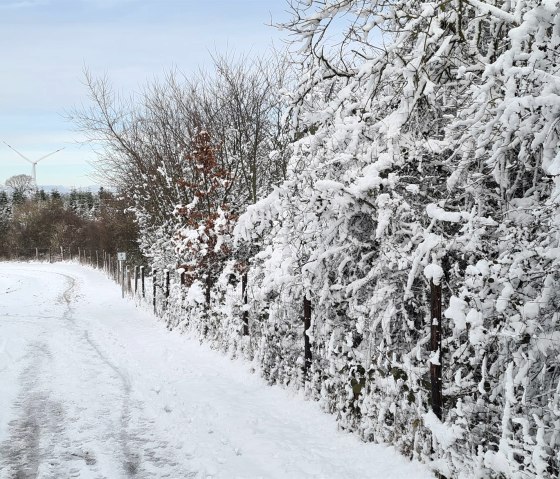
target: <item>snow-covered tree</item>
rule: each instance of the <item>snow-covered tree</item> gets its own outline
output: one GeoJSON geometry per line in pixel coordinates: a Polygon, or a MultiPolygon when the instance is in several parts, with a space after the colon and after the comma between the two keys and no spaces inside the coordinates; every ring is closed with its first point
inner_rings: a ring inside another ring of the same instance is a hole
{"type": "Polygon", "coordinates": [[[209,133],[201,130],[194,138],[191,154],[187,156],[186,161],[190,162],[195,175],[192,179],[180,181],[181,187],[188,189],[193,199],[189,204],[178,204],[174,211],[178,219],[178,223],[173,241],[178,259],[178,267],[185,275],[185,282],[189,287],[196,279],[205,285],[207,302],[210,303],[210,289],[219,275],[231,253],[231,235],[236,215],[230,211],[227,196],[231,180],[225,170],[219,166],[216,156],[217,148],[213,145],[209,133]]]}
{"type": "Polygon", "coordinates": [[[216,153],[216,161],[230,176],[228,199],[238,212],[283,179],[287,141],[280,122],[282,110],[279,91],[283,81],[283,72],[274,59],[269,62],[216,57],[213,71],[187,77],[173,71],[164,80],[150,83],[137,95],[129,99],[122,99],[112,90],[107,79],[96,79],[86,72],[86,80],[92,102],[90,107],[83,108],[72,114],[72,120],[94,141],[104,146],[97,162],[98,172],[103,181],[114,186],[131,200],[142,233],[141,244],[144,252],[158,268],[170,268],[177,263],[174,250],[169,240],[175,231],[174,209],[177,204],[190,204],[194,198],[192,190],[181,186],[181,182],[195,183],[199,174],[186,159],[190,153],[191,144],[200,130],[205,129],[220,146],[216,153]]]}

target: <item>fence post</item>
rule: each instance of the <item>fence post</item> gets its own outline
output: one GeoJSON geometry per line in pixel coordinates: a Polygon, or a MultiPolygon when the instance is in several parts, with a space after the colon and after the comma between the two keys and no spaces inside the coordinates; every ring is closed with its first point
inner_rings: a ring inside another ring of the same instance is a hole
{"type": "Polygon", "coordinates": [[[179,278],[180,284],[180,303],[182,308],[184,308],[184,302],[186,294],[185,290],[186,282],[186,273],[187,272],[183,271],[180,274],[180,280],[179,278]]]}
{"type": "Polygon", "coordinates": [[[81,254],[81,250],[78,246],[78,261],[81,265],[82,261],[81,254]]]}
{"type": "Polygon", "coordinates": [[[311,345],[309,336],[311,324],[311,310],[312,312],[311,301],[304,295],[303,307],[304,311],[304,371],[306,376],[311,366],[312,360],[311,345]]]}
{"type": "Polygon", "coordinates": [[[38,262],[39,258],[39,254],[37,246],[35,249],[36,255],[36,259],[38,262]]]}
{"type": "Polygon", "coordinates": [[[430,363],[431,397],[432,409],[435,415],[441,420],[442,418],[442,405],[443,401],[442,392],[442,352],[441,348],[442,344],[441,307],[442,300],[441,293],[441,283],[435,284],[432,278],[430,282],[431,296],[431,330],[430,344],[433,355],[430,363]]]}
{"type": "Polygon", "coordinates": [[[158,270],[154,269],[152,271],[152,280],[153,300],[153,306],[154,314],[158,313],[157,312],[156,301],[156,281],[157,271],[158,270]]]}
{"type": "Polygon", "coordinates": [[[52,263],[52,258],[51,249],[49,246],[49,263],[52,263]]]}
{"type": "Polygon", "coordinates": [[[142,294],[142,298],[145,298],[145,273],[144,266],[140,266],[141,282],[142,294]]]}
{"type": "Polygon", "coordinates": [[[248,283],[248,275],[246,271],[242,274],[242,292],[243,312],[242,316],[243,322],[243,333],[244,337],[249,335],[249,325],[248,312],[246,308],[248,301],[247,289],[248,283]]]}
{"type": "Polygon", "coordinates": [[[127,264],[126,269],[126,286],[127,294],[130,295],[132,291],[132,286],[131,282],[132,280],[131,275],[131,271],[129,266],[127,264]]]}
{"type": "Polygon", "coordinates": [[[124,298],[125,294],[125,269],[124,262],[120,261],[118,261],[119,265],[120,276],[121,286],[122,298],[124,298]]]}
{"type": "Polygon", "coordinates": [[[64,261],[64,255],[63,248],[64,247],[60,246],[61,257],[61,261],[64,261]]]}
{"type": "Polygon", "coordinates": [[[170,292],[170,274],[169,270],[165,270],[165,296],[164,309],[167,309],[168,305],[169,298],[170,292]]]}
{"type": "Polygon", "coordinates": [[[135,297],[137,295],[138,287],[138,267],[136,264],[134,267],[134,293],[135,297]]]}
{"type": "Polygon", "coordinates": [[[96,269],[99,269],[99,253],[97,249],[96,252],[96,269]]]}
{"type": "Polygon", "coordinates": [[[208,275],[205,282],[205,296],[206,312],[209,316],[210,311],[211,297],[212,278],[208,275]]]}

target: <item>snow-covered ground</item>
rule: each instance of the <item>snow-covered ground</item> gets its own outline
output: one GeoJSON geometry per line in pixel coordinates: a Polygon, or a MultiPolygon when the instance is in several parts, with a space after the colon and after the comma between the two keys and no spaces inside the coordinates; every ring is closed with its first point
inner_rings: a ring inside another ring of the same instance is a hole
{"type": "Polygon", "coordinates": [[[433,477],[425,466],[407,461],[388,447],[360,442],[356,437],[337,431],[334,418],[322,413],[317,405],[278,387],[269,387],[241,361],[233,361],[188,338],[169,331],[148,312],[137,308],[131,300],[121,300],[119,288],[100,273],[74,264],[0,263],[0,478],[112,478],[128,477],[151,478],[347,478],[420,479],[433,477]]]}

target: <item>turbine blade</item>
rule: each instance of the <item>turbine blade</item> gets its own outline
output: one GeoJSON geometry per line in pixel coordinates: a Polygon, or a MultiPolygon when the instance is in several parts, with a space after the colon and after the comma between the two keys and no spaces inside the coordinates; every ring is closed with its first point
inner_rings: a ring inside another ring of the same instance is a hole
{"type": "Polygon", "coordinates": [[[64,147],[62,148],[61,148],[48,154],[41,157],[33,162],[35,164],[36,164],[40,161],[50,156],[55,154],[56,153],[66,148],[64,147]]]}
{"type": "Polygon", "coordinates": [[[26,157],[14,148],[4,141],[3,143],[15,152],[22,158],[27,161],[33,164],[33,161],[26,157]]]}

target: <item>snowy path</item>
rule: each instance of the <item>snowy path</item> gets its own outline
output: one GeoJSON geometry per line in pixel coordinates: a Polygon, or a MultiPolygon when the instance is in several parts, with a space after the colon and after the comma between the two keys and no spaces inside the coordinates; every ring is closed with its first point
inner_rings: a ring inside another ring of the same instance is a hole
{"type": "Polygon", "coordinates": [[[169,332],[148,313],[136,308],[131,301],[121,300],[119,289],[100,273],[71,264],[44,264],[0,263],[0,479],[49,478],[164,478],[347,478],[420,479],[433,477],[424,466],[406,461],[386,447],[362,443],[354,437],[337,431],[334,419],[321,412],[318,406],[277,387],[268,387],[240,361],[232,361],[185,337],[169,332]]]}

